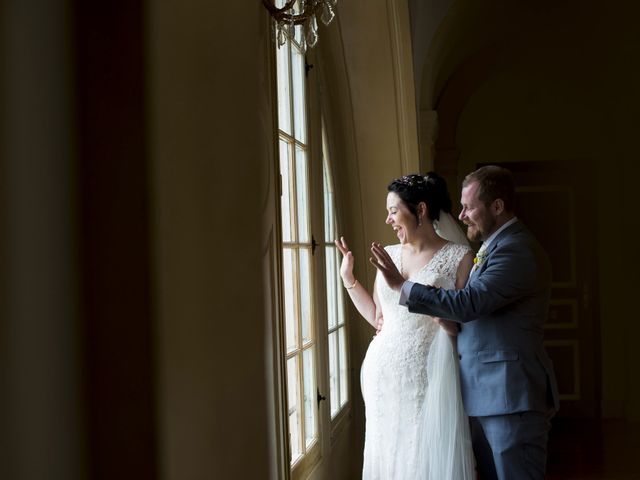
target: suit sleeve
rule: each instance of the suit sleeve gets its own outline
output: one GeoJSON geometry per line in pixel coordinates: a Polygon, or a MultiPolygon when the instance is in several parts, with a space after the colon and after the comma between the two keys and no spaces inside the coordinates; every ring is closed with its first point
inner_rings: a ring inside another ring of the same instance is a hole
{"type": "Polygon", "coordinates": [[[414,283],[407,302],[408,309],[412,312],[442,317],[464,323],[482,318],[513,302],[535,292],[538,284],[538,262],[533,249],[526,245],[511,242],[504,245],[499,245],[486,260],[487,264],[483,271],[473,276],[465,288],[458,290],[448,290],[414,283]]]}

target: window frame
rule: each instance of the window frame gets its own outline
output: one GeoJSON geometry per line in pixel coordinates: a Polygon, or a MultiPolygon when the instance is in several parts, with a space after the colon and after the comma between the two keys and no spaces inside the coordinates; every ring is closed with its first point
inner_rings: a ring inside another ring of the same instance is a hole
{"type": "MultiPolygon", "coordinates": [[[[323,323],[321,322],[324,342],[326,363],[326,389],[328,396],[327,408],[330,426],[330,438],[332,442],[339,434],[351,418],[351,409],[353,397],[352,380],[352,363],[350,353],[350,325],[349,312],[347,306],[348,296],[343,290],[339,272],[341,258],[339,254],[336,265],[337,287],[336,308],[342,310],[342,316],[344,320],[345,338],[345,353],[347,366],[345,371],[347,396],[346,402],[340,406],[335,416],[331,415],[331,399],[329,354],[328,295],[326,288],[328,273],[326,269],[326,248],[319,248],[320,254],[318,261],[322,266],[322,277],[317,280],[322,286],[322,298],[326,299],[322,304],[323,323]]],[[[321,155],[317,173],[319,179],[324,177],[325,161],[327,166],[333,192],[333,218],[336,237],[340,234],[342,222],[340,216],[340,211],[337,207],[338,194],[336,184],[335,166],[333,164],[325,116],[320,113],[321,155]]],[[[324,226],[324,204],[326,200],[323,193],[318,201],[322,203],[321,218],[317,220],[322,226],[321,230],[322,236],[318,246],[323,247],[328,245],[330,241],[327,237],[324,226]]]]}
{"type": "MultiPolygon", "coordinates": [[[[294,105],[292,100],[289,105],[290,133],[282,132],[279,124],[280,108],[277,48],[292,48],[288,42],[281,47],[274,46],[275,111],[276,159],[276,179],[280,177],[280,189],[276,204],[280,262],[281,314],[279,324],[281,342],[278,350],[283,376],[282,380],[281,399],[284,432],[282,437],[285,442],[285,459],[288,463],[290,479],[306,478],[326,457],[334,441],[351,418],[352,404],[352,373],[349,346],[349,332],[350,324],[344,292],[339,306],[342,311],[345,332],[346,384],[347,400],[332,419],[330,407],[330,380],[328,324],[327,278],[325,251],[323,174],[323,163],[327,161],[334,195],[334,220],[337,232],[341,223],[336,203],[336,182],[319,101],[317,77],[308,73],[307,62],[315,64],[315,52],[307,51],[303,58],[305,63],[303,87],[306,101],[303,106],[306,123],[307,169],[309,211],[308,216],[310,226],[309,241],[313,244],[317,239],[321,239],[310,258],[310,292],[312,323],[312,337],[315,342],[315,383],[319,393],[326,398],[316,409],[317,441],[309,446],[305,455],[291,463],[292,446],[290,442],[289,401],[287,361],[291,354],[287,350],[284,279],[284,249],[296,244],[308,248],[309,244],[299,241],[293,242],[285,241],[283,236],[282,195],[287,187],[280,171],[281,153],[281,139],[294,140],[293,147],[295,151],[294,105]]],[[[293,94],[291,60],[289,60],[289,95],[293,94]]],[[[290,208],[292,217],[297,219],[297,205],[290,208]]],[[[303,394],[298,397],[298,405],[303,406],[303,394]]],[[[302,391],[304,383],[299,377],[298,382],[302,391]]]]}

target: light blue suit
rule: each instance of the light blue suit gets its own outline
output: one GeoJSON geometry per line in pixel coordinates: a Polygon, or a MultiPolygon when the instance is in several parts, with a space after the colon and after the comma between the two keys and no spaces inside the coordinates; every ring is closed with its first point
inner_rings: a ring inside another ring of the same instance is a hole
{"type": "Polygon", "coordinates": [[[465,288],[460,290],[446,290],[418,284],[413,285],[406,303],[410,311],[451,319],[463,324],[457,340],[460,363],[461,389],[465,408],[474,428],[474,448],[483,479],[495,477],[503,479],[543,478],[546,459],[546,447],[550,416],[558,407],[558,394],[552,364],[543,347],[543,325],[547,317],[551,284],[551,271],[547,254],[520,221],[516,221],[498,234],[488,247],[482,262],[473,273],[465,288]]]}

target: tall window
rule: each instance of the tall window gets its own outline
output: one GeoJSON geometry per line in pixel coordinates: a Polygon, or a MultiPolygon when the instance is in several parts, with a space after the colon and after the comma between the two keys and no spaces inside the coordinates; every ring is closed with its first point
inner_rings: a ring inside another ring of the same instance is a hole
{"type": "Polygon", "coordinates": [[[337,271],[338,253],[332,242],[336,234],[336,223],[332,182],[324,136],[321,132],[309,132],[309,122],[305,55],[299,45],[300,28],[297,28],[297,37],[276,48],[277,72],[279,165],[282,185],[281,208],[284,308],[284,327],[287,394],[289,452],[293,478],[304,478],[309,470],[320,461],[325,438],[331,434],[331,419],[337,418],[348,402],[346,327],[342,291],[337,271]],[[330,415],[323,413],[321,401],[329,399],[330,415]],[[317,147],[311,150],[312,143],[317,147]]]}
{"type": "Polygon", "coordinates": [[[318,352],[316,341],[316,312],[313,299],[312,243],[311,228],[308,131],[306,109],[305,58],[299,44],[294,39],[277,49],[278,105],[280,168],[282,183],[281,211],[282,219],[283,265],[285,320],[287,391],[290,460],[292,467],[306,459],[310,461],[311,453],[319,451],[318,408],[317,404],[318,392],[316,371],[318,352]]]}
{"type": "Polygon", "coordinates": [[[328,150],[323,129],[323,188],[324,210],[324,242],[326,269],[327,327],[328,334],[329,380],[331,417],[335,418],[348,401],[348,369],[346,339],[347,340],[343,291],[339,276],[340,254],[332,241],[338,237],[336,220],[333,185],[327,154],[328,150]]]}
{"type": "Polygon", "coordinates": [[[316,373],[317,351],[315,329],[315,311],[312,299],[312,249],[310,215],[310,200],[305,87],[304,76],[305,58],[296,42],[289,42],[277,49],[278,69],[278,90],[280,169],[282,181],[282,195],[281,199],[283,254],[287,386],[288,394],[289,435],[291,463],[295,464],[318,442],[317,390],[316,373]]]}

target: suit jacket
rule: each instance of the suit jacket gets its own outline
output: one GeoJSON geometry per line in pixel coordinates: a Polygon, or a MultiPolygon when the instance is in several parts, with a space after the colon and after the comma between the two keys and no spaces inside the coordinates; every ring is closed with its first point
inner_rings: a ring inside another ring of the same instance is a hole
{"type": "Polygon", "coordinates": [[[412,287],[407,303],[409,311],[455,320],[463,324],[457,340],[460,363],[461,391],[468,416],[487,416],[529,411],[547,412],[552,408],[558,409],[558,393],[552,364],[543,347],[543,325],[547,318],[551,284],[551,271],[549,259],[540,245],[521,222],[517,221],[499,233],[489,246],[482,263],[478,266],[463,290],[448,290],[417,284],[412,287]]]}

